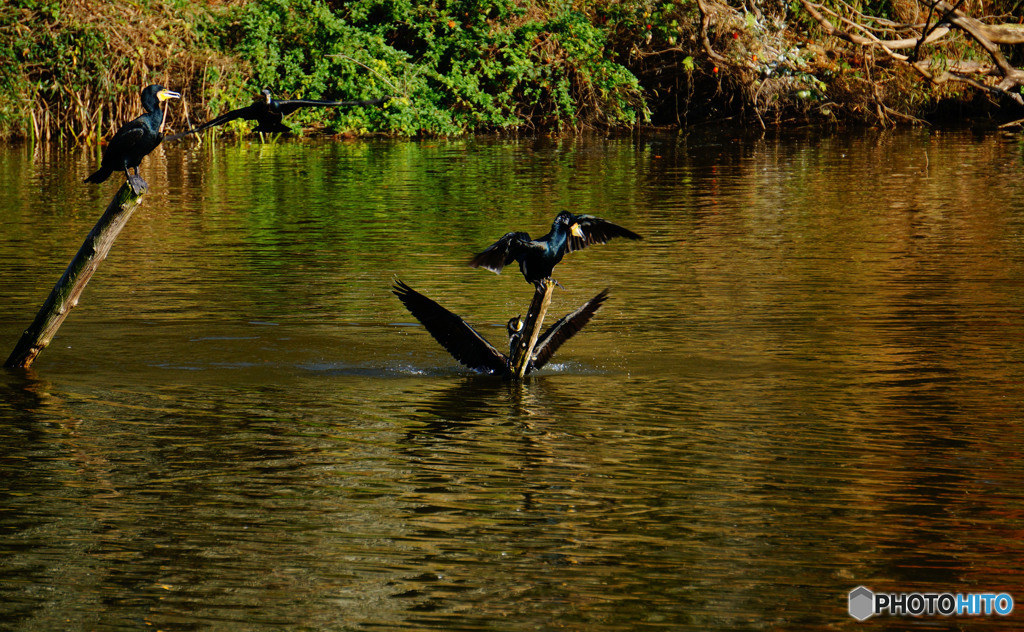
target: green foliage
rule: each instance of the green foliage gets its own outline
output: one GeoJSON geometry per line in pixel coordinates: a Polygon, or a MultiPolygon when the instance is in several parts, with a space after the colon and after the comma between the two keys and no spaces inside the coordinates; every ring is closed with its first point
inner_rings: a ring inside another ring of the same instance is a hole
{"type": "Polygon", "coordinates": [[[348,111],[309,110],[291,120],[294,125],[318,121],[334,131],[375,131],[404,135],[448,135],[531,126],[565,129],[593,125],[612,125],[632,121],[641,105],[639,84],[627,69],[608,59],[605,33],[588,21],[584,15],[568,8],[527,20],[525,11],[509,0],[477,0],[418,2],[407,0],[359,0],[342,4],[336,11],[320,0],[257,0],[224,17],[222,25],[229,34],[227,47],[250,65],[255,86],[267,86],[282,94],[315,98],[360,99],[398,95],[383,108],[359,108],[348,111]]]}
{"type": "Polygon", "coordinates": [[[28,88],[25,75],[12,66],[21,57],[26,46],[26,35],[18,26],[18,11],[15,3],[0,5],[0,58],[9,62],[0,65],[0,101],[0,129],[5,130],[26,126],[30,110],[18,97],[26,92],[28,88]]]}
{"type": "MultiPolygon", "coordinates": [[[[62,103],[67,109],[69,96],[81,91],[95,76],[103,74],[104,65],[111,62],[102,53],[104,36],[95,29],[72,14],[62,13],[58,3],[17,1],[0,6],[0,58],[7,61],[0,65],[0,91],[16,99],[0,98],[0,130],[7,131],[13,128],[30,125],[32,107],[37,101],[62,103]]],[[[62,128],[67,122],[66,112],[56,109],[51,114],[60,121],[62,128]]]]}
{"type": "MultiPolygon", "coordinates": [[[[59,139],[93,139],[138,112],[138,95],[141,87],[167,76],[177,76],[176,60],[167,58],[167,50],[190,50],[194,48],[191,30],[184,20],[167,22],[162,13],[167,8],[158,0],[144,7],[120,3],[97,4],[98,13],[83,14],[65,2],[44,2],[36,0],[16,0],[0,4],[0,87],[0,137],[23,135],[59,139]],[[161,65],[160,76],[154,71],[161,65]]],[[[174,13],[181,14],[185,11],[179,7],[174,13]]]]}
{"type": "MultiPolygon", "coordinates": [[[[906,112],[922,111],[955,92],[927,85],[887,65],[866,66],[873,58],[835,42],[825,43],[819,26],[798,1],[751,3],[734,0],[704,0],[711,21],[706,33],[701,32],[701,16],[696,0],[551,0],[231,0],[209,4],[182,0],[145,0],[133,3],[73,3],[62,0],[6,0],[0,10],[0,137],[35,136],[95,141],[138,112],[138,90],[147,83],[164,82],[185,95],[183,106],[171,107],[171,124],[176,129],[245,105],[264,87],[283,98],[367,99],[394,96],[382,106],[300,110],[284,120],[297,133],[315,128],[341,134],[454,136],[473,132],[533,130],[556,131],[627,127],[650,118],[661,123],[736,114],[757,113],[757,120],[811,112],[815,103],[846,102],[855,119],[880,111],[875,102],[881,94],[892,104],[909,94],[906,112]],[[714,55],[703,46],[706,35],[714,55]]],[[[825,5],[845,15],[855,9],[876,18],[900,14],[917,5],[880,0],[828,1],[825,5]]],[[[963,38],[950,38],[938,52],[940,59],[985,56],[963,38]]],[[[1021,0],[980,0],[983,15],[1016,15],[1021,0]]],[[[244,132],[248,123],[237,122],[225,131],[244,132]]],[[[1006,52],[1019,61],[1024,46],[1006,52]]]]}
{"type": "MultiPolygon", "coordinates": [[[[205,98],[221,101],[217,112],[248,104],[261,89],[268,88],[284,98],[366,99],[393,95],[395,91],[381,78],[387,76],[389,66],[402,63],[405,59],[383,45],[380,39],[342,22],[324,3],[312,0],[263,0],[242,5],[220,16],[218,21],[210,25],[209,37],[221,37],[227,51],[247,63],[248,75],[242,89],[217,92],[217,82],[210,83],[205,98]],[[362,57],[376,73],[371,73],[356,63],[362,57]]],[[[336,130],[364,132],[375,126],[368,111],[346,110],[340,113],[334,110],[302,109],[285,119],[285,123],[298,130],[311,125],[329,125],[336,130]]]]}

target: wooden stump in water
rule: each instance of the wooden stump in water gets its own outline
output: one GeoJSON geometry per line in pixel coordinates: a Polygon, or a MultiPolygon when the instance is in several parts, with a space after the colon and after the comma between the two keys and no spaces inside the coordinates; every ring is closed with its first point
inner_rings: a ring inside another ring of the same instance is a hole
{"type": "Polygon", "coordinates": [[[33,322],[25,332],[4,364],[4,368],[28,368],[51,341],[72,308],[76,306],[81,293],[101,263],[106,257],[114,241],[133,213],[137,209],[146,190],[145,182],[140,179],[132,186],[122,185],[104,213],[93,228],[42,306],[33,322]]]}
{"type": "Polygon", "coordinates": [[[535,293],[528,311],[520,338],[519,343],[513,351],[510,362],[513,379],[523,379],[529,366],[551,298],[555,284],[551,279],[544,279],[536,286],[535,293]]]}

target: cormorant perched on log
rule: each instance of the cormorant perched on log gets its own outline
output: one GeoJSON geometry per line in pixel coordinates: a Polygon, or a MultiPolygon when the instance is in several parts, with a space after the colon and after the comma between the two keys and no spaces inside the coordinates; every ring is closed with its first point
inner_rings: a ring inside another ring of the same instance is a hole
{"type": "Polygon", "coordinates": [[[124,170],[128,181],[137,195],[145,189],[145,181],[141,179],[138,168],[143,158],[159,145],[162,139],[163,112],[160,108],[161,102],[174,98],[180,98],[180,94],[166,89],[162,86],[154,84],[148,86],[141,91],[141,104],[146,113],[122,125],[108,144],[103,154],[100,169],[84,180],[88,183],[102,183],[116,170],[124,170]],[[135,169],[134,175],[128,170],[135,169]]]}
{"type": "Polygon", "coordinates": [[[281,133],[291,131],[282,121],[283,116],[305,107],[325,107],[367,105],[374,105],[382,103],[391,97],[358,101],[331,101],[298,99],[294,100],[280,100],[274,99],[270,90],[264,89],[251,105],[230,111],[217,117],[190,130],[169,136],[167,140],[176,140],[190,134],[194,134],[215,126],[239,119],[254,121],[258,123],[254,131],[265,133],[281,133]]]}
{"type": "MultiPolygon", "coordinates": [[[[509,356],[499,351],[461,318],[413,289],[401,281],[396,281],[392,291],[413,315],[422,323],[435,340],[462,364],[476,371],[511,378],[512,374],[509,356]]],[[[560,346],[583,328],[607,299],[608,289],[601,292],[578,309],[564,316],[546,330],[538,340],[527,368],[527,373],[542,368],[551,358],[560,346]]],[[[517,344],[522,328],[522,319],[517,317],[510,320],[507,326],[511,348],[517,344]]]]}
{"type": "Polygon", "coordinates": [[[503,237],[473,258],[468,264],[473,267],[482,267],[497,273],[513,261],[518,261],[520,269],[527,281],[534,284],[551,276],[553,269],[562,259],[564,254],[582,249],[591,244],[602,244],[615,237],[623,237],[634,240],[643,239],[640,235],[608,221],[589,215],[576,215],[567,211],[561,211],[552,224],[550,232],[535,241],[526,232],[508,232],[503,237]]]}

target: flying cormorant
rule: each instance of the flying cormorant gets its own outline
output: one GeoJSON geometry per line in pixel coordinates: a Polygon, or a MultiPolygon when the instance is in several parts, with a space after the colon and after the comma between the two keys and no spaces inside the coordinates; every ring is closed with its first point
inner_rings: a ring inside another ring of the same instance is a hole
{"type": "Polygon", "coordinates": [[[294,100],[280,100],[274,99],[270,90],[264,88],[251,105],[230,111],[217,117],[190,130],[169,136],[166,140],[176,140],[190,134],[195,134],[211,127],[218,126],[234,120],[241,119],[257,122],[255,132],[270,133],[281,133],[291,131],[282,121],[283,116],[305,107],[327,107],[381,104],[389,98],[355,101],[331,101],[298,99],[294,100]]]}
{"type": "Polygon", "coordinates": [[[468,264],[473,267],[482,267],[497,273],[513,261],[518,261],[520,269],[527,281],[534,284],[551,276],[553,268],[562,260],[564,254],[582,249],[591,244],[602,244],[615,237],[623,237],[634,240],[643,239],[640,235],[608,221],[589,215],[576,215],[567,211],[561,211],[555,219],[549,232],[541,238],[532,240],[526,232],[508,232],[503,237],[473,258],[468,264]]]}
{"type": "Polygon", "coordinates": [[[159,85],[154,84],[148,86],[141,91],[141,104],[146,113],[122,125],[108,144],[103,154],[100,168],[84,180],[89,183],[102,183],[116,170],[124,170],[129,184],[137,194],[141,194],[146,183],[141,178],[138,168],[142,159],[158,146],[163,138],[162,133],[163,113],[159,105],[164,101],[174,98],[180,98],[180,94],[166,89],[159,85]],[[130,173],[130,169],[135,169],[135,174],[130,173]]]}

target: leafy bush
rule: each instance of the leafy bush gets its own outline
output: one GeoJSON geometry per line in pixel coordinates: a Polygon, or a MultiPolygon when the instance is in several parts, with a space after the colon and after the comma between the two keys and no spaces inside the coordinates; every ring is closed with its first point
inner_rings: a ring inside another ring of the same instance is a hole
{"type": "Polygon", "coordinates": [[[127,3],[91,3],[88,12],[69,3],[32,0],[11,0],[0,4],[0,94],[0,137],[29,136],[41,139],[94,140],[115,130],[123,121],[139,114],[139,91],[147,84],[160,82],[177,89],[188,82],[196,67],[231,67],[221,55],[201,45],[191,25],[205,14],[182,0],[173,0],[176,4],[155,0],[143,7],[127,3]],[[189,51],[169,58],[166,51],[189,51]]]}
{"type": "Polygon", "coordinates": [[[563,129],[597,125],[613,125],[633,121],[642,107],[639,84],[629,71],[606,58],[605,34],[572,9],[530,17],[510,0],[471,0],[421,3],[408,0],[360,0],[342,4],[336,12],[319,0],[260,0],[242,6],[222,19],[229,50],[250,64],[254,83],[294,96],[346,99],[400,96],[383,108],[361,108],[339,112],[308,110],[295,123],[322,122],[335,131],[376,131],[405,135],[450,135],[482,130],[500,130],[525,126],[563,129]]]}
{"type": "MultiPolygon", "coordinates": [[[[384,106],[302,110],[284,120],[296,130],[323,129],[333,133],[448,136],[485,131],[571,131],[592,128],[624,128],[649,119],[668,124],[736,116],[768,123],[801,118],[868,120],[895,106],[906,119],[971,90],[930,86],[881,57],[826,40],[798,1],[703,0],[710,24],[704,34],[698,4],[692,0],[584,0],[548,2],[533,0],[230,0],[199,4],[186,0],[148,0],[139,3],[6,0],[0,10],[0,138],[20,136],[96,141],[139,112],[139,88],[157,82],[182,92],[185,98],[170,108],[172,128],[177,130],[246,104],[265,86],[281,97],[356,99],[396,96],[384,106]]],[[[823,2],[839,12],[854,10],[903,19],[920,4],[911,1],[863,0],[853,3],[823,2]]],[[[1019,14],[1020,0],[981,0],[977,15],[1008,16],[1019,14]]],[[[1017,64],[1024,52],[1008,49],[1007,56],[1017,64]]],[[[245,122],[222,131],[246,131],[245,122]]]]}

